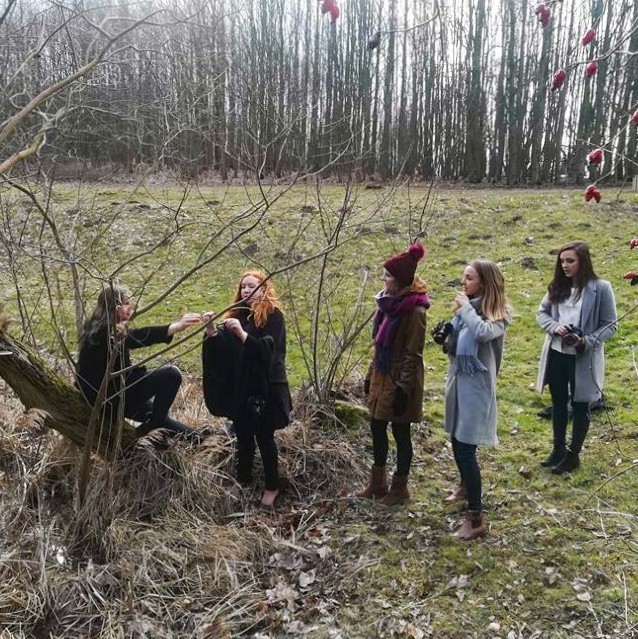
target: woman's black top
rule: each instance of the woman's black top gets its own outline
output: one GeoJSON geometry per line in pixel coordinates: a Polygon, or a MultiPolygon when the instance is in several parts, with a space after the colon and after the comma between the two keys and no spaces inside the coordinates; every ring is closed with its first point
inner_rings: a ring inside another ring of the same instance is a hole
{"type": "MultiPolygon", "coordinates": [[[[76,370],[77,376],[77,384],[90,404],[94,403],[107,368],[111,347],[116,347],[112,338],[105,329],[95,335],[92,340],[84,343],[80,351],[76,370]]],[[[160,343],[168,343],[172,342],[172,336],[168,336],[169,325],[129,329],[125,338],[119,345],[119,351],[114,362],[113,373],[131,366],[130,350],[160,343]]],[[[124,375],[125,387],[144,376],[148,370],[142,366],[136,366],[124,375]]],[[[109,384],[106,397],[111,397],[117,394],[120,389],[121,381],[119,377],[115,377],[109,384]]]]}

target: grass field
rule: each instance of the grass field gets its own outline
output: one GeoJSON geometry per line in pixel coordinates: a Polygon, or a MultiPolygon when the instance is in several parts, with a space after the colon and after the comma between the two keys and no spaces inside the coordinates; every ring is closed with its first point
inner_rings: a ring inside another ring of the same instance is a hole
{"type": "MultiPolygon", "coordinates": [[[[228,550],[240,565],[228,583],[215,582],[220,592],[235,592],[236,600],[200,592],[206,580],[195,578],[185,558],[181,577],[162,572],[165,599],[174,598],[200,601],[200,606],[157,604],[145,590],[150,582],[124,570],[124,540],[111,535],[106,555],[92,560],[113,574],[113,602],[95,603],[90,629],[78,622],[81,634],[64,634],[58,612],[36,625],[37,613],[22,625],[7,622],[8,636],[203,637],[247,635],[332,637],[537,638],[638,637],[638,522],[635,515],[638,490],[638,410],[633,390],[638,384],[634,355],[638,337],[637,293],[621,275],[638,267],[638,255],[629,251],[629,241],[638,230],[638,195],[607,190],[601,204],[585,204],[581,190],[438,189],[431,193],[420,187],[353,192],[346,201],[342,187],[304,188],[271,193],[272,206],[249,208],[261,196],[256,188],[210,189],[186,193],[173,186],[130,191],[117,187],[75,189],[66,185],[54,193],[55,216],[65,241],[76,242],[88,306],[102,277],[135,256],[150,251],[123,268],[119,277],[139,293],[142,306],[190,269],[230,242],[228,248],[137,321],[165,322],[187,311],[219,310],[229,303],[240,271],[255,263],[271,270],[307,258],[329,246],[341,218],[340,244],[327,259],[316,333],[316,359],[320,371],[328,365],[347,331],[372,309],[384,257],[403,248],[419,226],[430,253],[420,269],[433,297],[428,323],[447,317],[465,262],[475,258],[493,259],[502,267],[513,312],[499,384],[499,448],[480,450],[490,534],[476,544],[460,544],[451,535],[463,513],[441,501],[456,478],[451,452],[442,431],[445,357],[430,339],[426,345],[425,421],[414,427],[415,457],[409,506],[390,511],[348,498],[369,464],[369,439],[365,425],[350,430],[299,424],[282,435],[282,464],[295,487],[274,519],[256,512],[250,496],[240,498],[240,516],[227,517],[239,507],[226,496],[229,450],[184,452],[184,459],[169,464],[174,476],[182,469],[196,468],[198,481],[214,490],[218,512],[207,522],[195,498],[183,487],[165,498],[172,508],[137,522],[130,503],[103,526],[128,525],[140,557],[149,525],[171,542],[174,555],[194,553],[189,540],[214,524],[221,551],[225,536],[252,549],[248,554],[228,550]],[[612,281],[622,322],[608,346],[605,392],[611,409],[595,414],[580,470],[566,478],[553,477],[537,465],[549,450],[551,425],[535,414],[549,399],[533,391],[543,336],[533,317],[553,272],[556,248],[574,238],[588,241],[598,276],[612,281]],[[242,236],[262,212],[260,224],[242,236]],[[363,307],[357,305],[363,281],[363,307]]],[[[42,295],[42,274],[34,267],[39,225],[28,204],[19,198],[4,212],[24,231],[22,250],[2,266],[22,284],[38,342],[59,353],[51,318],[55,317],[72,352],[75,340],[67,264],[53,262],[48,271],[58,295],[52,312],[42,295]]],[[[275,278],[288,318],[288,362],[292,385],[298,388],[310,378],[320,262],[318,258],[275,278]]],[[[3,511],[16,512],[17,483],[27,481],[15,461],[31,443],[17,440],[14,410],[3,420],[5,453],[0,459],[3,511]]],[[[365,330],[339,368],[353,399],[369,355],[369,330],[365,330]]],[[[72,498],[58,504],[43,492],[32,529],[69,533],[55,512],[72,513],[72,498]]],[[[192,375],[199,376],[198,336],[171,355],[192,375]]],[[[37,598],[42,591],[42,575],[57,575],[54,555],[43,553],[40,580],[25,597],[37,598]]],[[[6,309],[17,320],[15,290],[9,277],[1,281],[6,309]]],[[[182,398],[186,414],[205,420],[196,391],[182,398]]],[[[7,590],[0,590],[0,631],[3,611],[15,609],[7,590]]],[[[55,466],[56,436],[48,435],[47,444],[47,464],[55,466]]],[[[86,553],[68,567],[71,574],[86,574],[86,553]]],[[[0,575],[13,542],[8,538],[0,548],[0,575]]],[[[72,484],[74,474],[68,469],[56,482],[72,484]]],[[[197,570],[222,570],[218,564],[197,564],[197,570]]]]}

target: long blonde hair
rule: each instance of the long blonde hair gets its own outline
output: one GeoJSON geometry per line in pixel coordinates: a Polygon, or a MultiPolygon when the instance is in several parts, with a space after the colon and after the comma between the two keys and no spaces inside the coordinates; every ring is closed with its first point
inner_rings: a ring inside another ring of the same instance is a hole
{"type": "Polygon", "coordinates": [[[502,273],[496,264],[487,260],[474,260],[470,264],[476,271],[478,275],[482,290],[481,297],[481,311],[484,317],[491,321],[496,321],[506,319],[509,313],[508,303],[506,298],[504,280],[502,273]]]}
{"type": "MultiPolygon", "coordinates": [[[[242,301],[241,290],[241,285],[245,277],[251,276],[257,279],[261,286],[260,290],[262,293],[250,309],[255,326],[260,327],[264,326],[270,313],[275,309],[281,309],[277,294],[271,279],[266,279],[267,275],[263,271],[257,270],[247,270],[241,275],[233,301],[233,305],[242,301]]],[[[226,317],[237,317],[241,315],[245,307],[237,306],[226,313],[226,317]]]]}

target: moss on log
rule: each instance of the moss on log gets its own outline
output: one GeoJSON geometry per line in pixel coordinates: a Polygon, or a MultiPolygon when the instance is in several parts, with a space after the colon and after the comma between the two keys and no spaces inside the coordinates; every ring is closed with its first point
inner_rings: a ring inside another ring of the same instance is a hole
{"type": "MultiPolygon", "coordinates": [[[[86,402],[79,391],[60,375],[51,369],[34,350],[0,330],[0,375],[11,387],[26,409],[39,409],[45,413],[45,425],[52,428],[80,446],[84,446],[91,413],[91,408],[86,402]]],[[[125,448],[131,445],[136,439],[134,428],[125,422],[119,430],[116,424],[102,423],[93,442],[93,451],[104,457],[111,458],[116,454],[118,447],[125,448]]]]}

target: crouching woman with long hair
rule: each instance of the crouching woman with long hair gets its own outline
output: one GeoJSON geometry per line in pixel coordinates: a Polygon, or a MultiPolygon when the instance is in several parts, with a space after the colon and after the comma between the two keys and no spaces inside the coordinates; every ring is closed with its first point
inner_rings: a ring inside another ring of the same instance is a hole
{"type": "Polygon", "coordinates": [[[201,322],[200,314],[186,313],[181,319],[168,325],[131,328],[129,324],[135,308],[135,302],[130,291],[121,285],[103,286],[96,304],[79,337],[79,358],[76,372],[78,385],[89,404],[94,405],[104,377],[110,372],[114,374],[108,383],[104,407],[105,418],[111,422],[117,418],[120,408],[120,400],[123,399],[123,416],[141,422],[136,431],[140,437],[157,428],[165,429],[172,434],[181,434],[188,439],[200,437],[193,429],[172,418],[168,414],[178,392],[182,379],[181,371],[174,365],[166,365],[150,370],[143,366],[132,366],[130,350],[172,341],[173,335],[201,322]],[[129,369],[120,375],[116,373],[129,369]]]}

